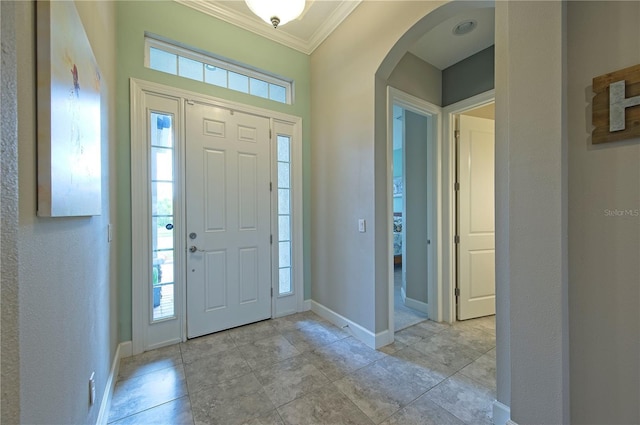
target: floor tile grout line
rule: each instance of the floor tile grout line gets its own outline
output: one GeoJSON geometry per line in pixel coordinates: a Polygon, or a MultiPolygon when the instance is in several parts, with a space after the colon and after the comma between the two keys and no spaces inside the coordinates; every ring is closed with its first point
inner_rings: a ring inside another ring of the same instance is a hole
{"type": "MultiPolygon", "coordinates": [[[[424,394],[430,401],[446,411],[447,412],[452,415],[466,425],[467,423],[465,420],[461,418],[453,412],[449,410],[446,406],[444,406],[435,399],[430,397],[428,397],[428,393],[432,391],[442,384],[446,381],[446,379],[442,381],[437,385],[433,387],[428,391],[424,394]]],[[[450,377],[446,378],[449,379],[450,377]]]]}
{"type": "Polygon", "coordinates": [[[162,368],[153,370],[148,372],[142,373],[135,375],[128,376],[123,379],[119,378],[117,379],[115,384],[116,386],[119,384],[138,378],[151,374],[158,372],[163,371],[167,369],[175,368],[177,365],[173,365],[173,366],[164,367],[162,368]]]}
{"type": "Polygon", "coordinates": [[[495,400],[496,396],[495,391],[489,388],[483,383],[479,382],[478,380],[473,377],[466,374],[461,370],[457,372],[456,373],[456,374],[460,374],[469,379],[481,388],[488,391],[495,400]]]}
{"type": "MultiPolygon", "coordinates": [[[[142,410],[138,412],[133,413],[117,419],[113,421],[107,422],[107,425],[110,425],[114,423],[122,420],[142,413],[162,406],[167,404],[170,403],[174,402],[183,398],[187,398],[190,405],[190,398],[188,394],[185,394],[185,395],[178,397],[174,399],[163,402],[157,405],[152,406],[142,410]]],[[[191,405],[190,408],[191,410],[191,405]]]]}
{"type": "MultiPolygon", "coordinates": [[[[445,406],[442,405],[438,400],[433,398],[429,398],[429,400],[448,412],[459,420],[463,423],[467,425],[479,425],[476,423],[469,423],[465,420],[456,414],[445,406]]],[[[438,386],[443,385],[446,380],[451,379],[452,375],[447,378],[439,383],[439,384],[435,386],[425,393],[425,395],[430,392],[437,388],[438,386]]],[[[486,423],[486,421],[484,421],[487,425],[491,425],[491,423],[486,423]]]]}
{"type": "MultiPolygon", "coordinates": [[[[369,419],[371,423],[376,424],[377,424],[375,420],[368,415],[346,394],[338,387],[334,385],[335,389],[341,394],[348,400],[349,400],[351,404],[357,408],[365,417],[369,419]]],[[[382,420],[381,422],[378,423],[382,423],[382,420]]]]}
{"type": "Polygon", "coordinates": [[[423,396],[442,381],[441,381],[427,389],[419,395],[412,400],[407,403],[403,406],[402,406],[394,412],[388,416],[383,419],[380,423],[383,423],[393,416],[409,406],[423,396]]]}

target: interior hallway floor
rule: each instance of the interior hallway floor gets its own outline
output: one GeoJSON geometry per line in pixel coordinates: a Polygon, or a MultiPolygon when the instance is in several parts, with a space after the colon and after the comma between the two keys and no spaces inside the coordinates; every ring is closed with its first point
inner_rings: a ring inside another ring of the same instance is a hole
{"type": "Polygon", "coordinates": [[[378,350],[372,349],[310,311],[277,319],[265,321],[190,340],[186,342],[122,359],[108,421],[114,424],[249,424],[253,425],[288,424],[417,424],[423,425],[470,424],[490,424],[491,408],[496,395],[495,366],[495,321],[493,316],[450,325],[425,321],[396,333],[394,343],[378,350]]]}

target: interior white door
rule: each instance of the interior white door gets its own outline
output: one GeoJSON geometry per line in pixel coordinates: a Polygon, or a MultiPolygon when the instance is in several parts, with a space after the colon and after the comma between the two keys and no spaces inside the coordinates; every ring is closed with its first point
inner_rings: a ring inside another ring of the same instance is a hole
{"type": "Polygon", "coordinates": [[[186,168],[187,290],[187,334],[190,338],[266,319],[271,317],[271,273],[270,226],[271,216],[270,193],[270,119],[206,104],[188,104],[186,108],[186,168]]]}
{"type": "Polygon", "coordinates": [[[458,232],[459,236],[458,253],[458,283],[459,295],[457,300],[458,320],[462,320],[495,314],[495,236],[494,169],[495,153],[494,120],[479,118],[461,115],[459,119],[459,132],[458,180],[459,184],[458,199],[458,232]]]}

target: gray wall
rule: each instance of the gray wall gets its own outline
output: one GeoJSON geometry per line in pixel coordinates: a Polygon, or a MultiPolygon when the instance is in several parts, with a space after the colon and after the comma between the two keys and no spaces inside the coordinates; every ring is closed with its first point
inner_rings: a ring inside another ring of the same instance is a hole
{"type": "MultiPolygon", "coordinates": [[[[559,1],[496,2],[496,68],[500,68],[500,78],[496,80],[496,190],[497,323],[497,369],[509,369],[511,418],[518,424],[569,424],[569,395],[567,271],[567,144],[565,114],[566,88],[565,2],[559,1]],[[504,336],[503,320],[509,321],[509,334],[504,336]],[[505,363],[504,351],[508,351],[509,363],[505,363]],[[508,298],[502,290],[508,286],[508,298]]],[[[498,401],[505,402],[505,391],[500,386],[506,376],[499,376],[498,401]]]]}
{"type": "Polygon", "coordinates": [[[442,106],[446,106],[471,97],[478,94],[485,92],[494,88],[495,76],[494,68],[495,50],[495,46],[491,46],[447,68],[442,71],[442,106]]]}
{"type": "Polygon", "coordinates": [[[640,63],[640,2],[601,1],[597,2],[568,2],[568,70],[569,202],[569,295],[571,407],[571,423],[576,424],[640,424],[640,280],[640,137],[627,141],[597,145],[591,144],[591,84],[594,77],[640,63]]]}
{"type": "Polygon", "coordinates": [[[430,118],[405,110],[405,206],[404,219],[405,250],[406,256],[403,257],[403,265],[405,274],[406,294],[407,298],[428,304],[427,291],[427,282],[428,276],[427,263],[428,215],[427,181],[428,182],[427,156],[431,122],[430,118]]]}
{"type": "Polygon", "coordinates": [[[386,214],[390,180],[386,174],[388,156],[386,126],[386,81],[407,51],[406,47],[396,52],[383,79],[376,78],[376,72],[387,55],[415,21],[437,7],[437,2],[362,2],[343,22],[311,55],[311,201],[313,213],[311,223],[311,257],[312,299],[361,326],[372,334],[388,330],[389,228],[390,217],[386,214]],[[359,218],[367,219],[367,233],[358,233],[357,222],[359,218]]]}
{"type": "Polygon", "coordinates": [[[115,2],[76,2],[77,8],[101,71],[103,87],[102,118],[102,159],[103,181],[102,216],[74,218],[41,218],[36,216],[37,183],[36,178],[36,158],[35,23],[34,2],[15,2],[17,43],[18,93],[19,226],[18,231],[19,285],[19,359],[20,422],[32,424],[43,423],[95,423],[117,344],[117,319],[114,244],[107,243],[107,225],[115,215],[114,186],[115,167],[113,162],[115,125],[114,113],[115,67],[115,2]],[[97,404],[89,405],[88,381],[93,370],[96,378],[97,404]]]}
{"type": "Polygon", "coordinates": [[[442,105],[442,72],[438,69],[414,55],[410,53],[406,53],[394,69],[388,80],[388,84],[393,87],[436,105],[442,105]]]}

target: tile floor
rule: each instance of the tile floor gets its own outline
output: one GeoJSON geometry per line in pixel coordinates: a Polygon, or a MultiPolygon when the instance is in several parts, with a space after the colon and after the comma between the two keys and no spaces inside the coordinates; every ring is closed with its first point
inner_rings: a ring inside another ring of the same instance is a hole
{"type": "Polygon", "coordinates": [[[490,415],[495,395],[495,319],[490,317],[449,325],[426,321],[397,332],[394,344],[373,350],[312,312],[305,312],[283,318],[265,321],[191,340],[182,344],[166,347],[122,360],[110,411],[109,424],[212,424],[235,425],[300,424],[309,425],[386,424],[444,425],[451,424],[491,424],[490,415]]]}

